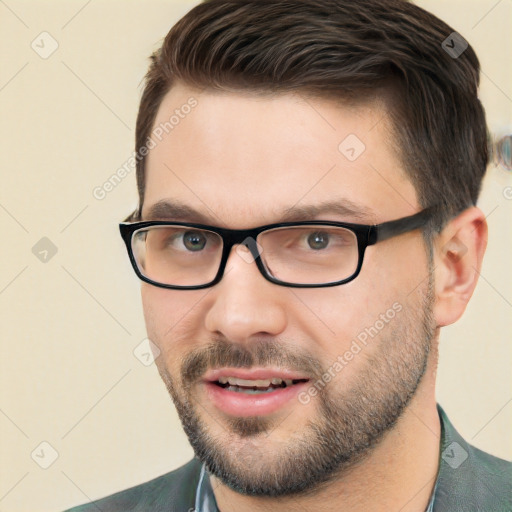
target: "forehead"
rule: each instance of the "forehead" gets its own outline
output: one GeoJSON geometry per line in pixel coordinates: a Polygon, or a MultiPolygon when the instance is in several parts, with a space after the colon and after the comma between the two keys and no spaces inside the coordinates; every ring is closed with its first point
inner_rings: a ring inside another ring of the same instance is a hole
{"type": "MultiPolygon", "coordinates": [[[[165,97],[158,111],[151,135],[152,142],[146,165],[146,187],[143,211],[144,219],[155,204],[165,202],[188,206],[213,223],[234,229],[281,221],[281,216],[292,208],[303,207],[304,211],[315,205],[338,202],[349,204],[360,222],[365,215],[370,221],[410,214],[417,210],[417,200],[414,188],[401,167],[384,106],[376,102],[355,106],[293,94],[275,95],[233,92],[199,91],[178,83],[165,97]]],[[[346,220],[354,220],[347,209],[346,220]]]]}

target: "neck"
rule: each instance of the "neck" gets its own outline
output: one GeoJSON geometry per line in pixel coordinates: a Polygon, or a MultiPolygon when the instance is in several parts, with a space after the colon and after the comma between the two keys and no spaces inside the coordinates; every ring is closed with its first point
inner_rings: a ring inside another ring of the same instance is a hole
{"type": "Polygon", "coordinates": [[[439,462],[440,423],[435,400],[435,371],[436,361],[431,360],[417,392],[393,429],[389,431],[368,456],[357,465],[327,484],[307,495],[280,498],[252,497],[239,494],[226,486],[215,477],[210,477],[220,512],[266,512],[278,509],[283,512],[302,510],[312,510],[316,512],[345,511],[355,512],[400,510],[400,512],[425,512],[435,485],[439,462]]]}

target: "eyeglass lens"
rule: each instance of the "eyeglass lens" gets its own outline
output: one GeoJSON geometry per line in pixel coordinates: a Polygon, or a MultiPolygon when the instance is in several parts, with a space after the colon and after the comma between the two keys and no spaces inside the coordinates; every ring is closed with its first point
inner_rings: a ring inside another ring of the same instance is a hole
{"type": "MultiPolygon", "coordinates": [[[[358,243],[355,233],[345,228],[325,225],[301,226],[275,228],[261,233],[257,239],[262,263],[268,273],[275,278],[286,283],[301,284],[324,284],[343,280],[354,274],[358,264],[358,243]]],[[[220,235],[211,231],[183,226],[154,226],[138,230],[133,234],[132,241],[133,254],[140,272],[149,279],[161,284],[177,286],[200,286],[213,281],[218,272],[222,260],[223,240],[220,235]]]]}

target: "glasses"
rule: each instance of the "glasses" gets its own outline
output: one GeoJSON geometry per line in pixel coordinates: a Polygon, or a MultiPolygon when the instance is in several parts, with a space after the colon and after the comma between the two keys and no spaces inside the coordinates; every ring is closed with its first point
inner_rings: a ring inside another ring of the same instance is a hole
{"type": "Polygon", "coordinates": [[[236,248],[240,255],[250,263],[254,261],[265,279],[278,285],[300,288],[330,287],[348,283],[357,277],[361,269],[366,248],[384,240],[424,227],[432,217],[434,208],[428,208],[413,215],[376,225],[366,225],[325,221],[314,221],[279,223],[246,230],[233,230],[199,224],[156,221],[121,223],[119,227],[133,267],[140,279],[157,287],[188,290],[205,288],[215,285],[222,279],[231,250],[236,244],[247,249],[236,248]]]}

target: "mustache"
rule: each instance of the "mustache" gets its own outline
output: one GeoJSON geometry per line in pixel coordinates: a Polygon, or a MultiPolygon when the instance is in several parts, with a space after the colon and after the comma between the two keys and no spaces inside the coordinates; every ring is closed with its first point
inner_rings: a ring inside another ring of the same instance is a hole
{"type": "Polygon", "coordinates": [[[221,367],[250,368],[254,366],[263,367],[275,366],[298,372],[307,376],[312,379],[321,376],[323,372],[321,364],[305,351],[295,346],[291,347],[274,340],[254,341],[246,345],[242,345],[230,342],[225,339],[219,339],[187,355],[182,363],[180,374],[182,381],[187,387],[199,380],[208,370],[221,367]]]}

